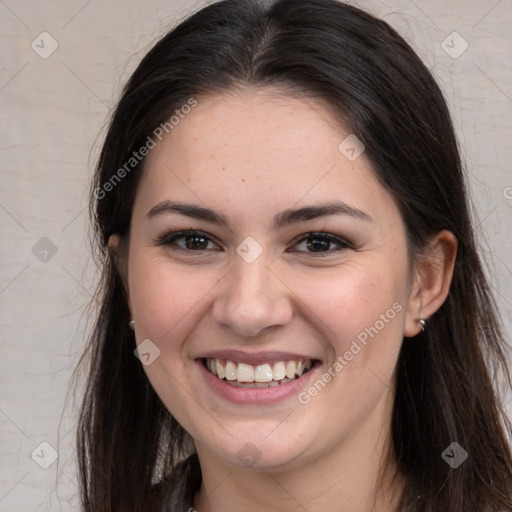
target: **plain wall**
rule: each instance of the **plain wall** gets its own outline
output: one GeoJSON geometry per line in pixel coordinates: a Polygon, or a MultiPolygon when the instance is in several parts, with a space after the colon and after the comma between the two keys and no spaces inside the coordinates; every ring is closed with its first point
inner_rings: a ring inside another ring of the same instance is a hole
{"type": "MultiPolygon", "coordinates": [[[[71,373],[84,343],[90,323],[84,309],[93,294],[95,272],[88,241],[87,190],[105,123],[125,80],[158,35],[206,2],[167,0],[49,1],[0,0],[0,127],[0,235],[0,309],[1,338],[0,377],[0,512],[35,511],[79,510],[73,452],[75,418],[71,396],[67,396],[71,373]],[[51,49],[52,40],[41,32],[47,31],[59,46],[47,59],[40,56],[51,49]],[[51,462],[51,447],[59,451],[59,459],[44,470],[41,466],[51,462]]],[[[491,279],[507,330],[511,332],[512,279],[510,269],[512,244],[512,175],[510,170],[512,130],[512,3],[508,0],[392,0],[351,2],[389,21],[412,44],[435,74],[447,96],[453,114],[478,215],[485,260],[491,263],[491,279]],[[441,43],[446,40],[452,53],[460,51],[463,41],[449,35],[457,31],[470,47],[456,59],[444,52],[441,43]]]]}

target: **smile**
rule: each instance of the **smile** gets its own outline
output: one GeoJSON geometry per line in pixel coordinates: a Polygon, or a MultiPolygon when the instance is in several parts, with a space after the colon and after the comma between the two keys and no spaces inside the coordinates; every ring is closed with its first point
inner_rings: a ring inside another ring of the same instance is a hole
{"type": "Polygon", "coordinates": [[[252,388],[270,388],[286,384],[299,378],[310,370],[313,365],[313,360],[299,360],[277,361],[255,365],[223,359],[211,358],[206,358],[204,361],[205,366],[208,371],[219,379],[235,387],[252,388]]]}

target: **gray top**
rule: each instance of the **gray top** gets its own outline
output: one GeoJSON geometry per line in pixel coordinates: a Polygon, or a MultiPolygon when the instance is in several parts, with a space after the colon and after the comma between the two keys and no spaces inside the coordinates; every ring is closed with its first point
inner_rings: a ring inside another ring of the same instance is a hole
{"type": "Polygon", "coordinates": [[[194,456],[191,456],[178,465],[177,472],[179,476],[174,487],[163,508],[162,507],[162,512],[197,512],[193,507],[192,494],[191,489],[193,484],[194,460],[194,456]]]}

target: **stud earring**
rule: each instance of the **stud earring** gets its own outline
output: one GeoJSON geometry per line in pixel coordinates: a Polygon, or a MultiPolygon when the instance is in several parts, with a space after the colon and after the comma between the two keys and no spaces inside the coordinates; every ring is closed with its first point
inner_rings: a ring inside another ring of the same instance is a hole
{"type": "Polygon", "coordinates": [[[129,321],[129,325],[130,329],[132,329],[133,330],[135,325],[135,321],[136,320],[132,319],[129,321]]]}
{"type": "Polygon", "coordinates": [[[425,331],[426,321],[427,320],[423,318],[419,318],[421,319],[418,319],[418,323],[420,324],[422,332],[423,331],[425,331]]]}

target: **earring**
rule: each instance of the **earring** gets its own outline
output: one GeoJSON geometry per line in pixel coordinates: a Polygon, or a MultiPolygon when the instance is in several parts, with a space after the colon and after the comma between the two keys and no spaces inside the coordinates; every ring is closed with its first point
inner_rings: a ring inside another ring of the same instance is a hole
{"type": "Polygon", "coordinates": [[[418,319],[418,323],[420,324],[422,332],[423,331],[425,331],[426,321],[427,320],[423,318],[419,318],[421,319],[418,319]]]}
{"type": "Polygon", "coordinates": [[[133,330],[135,325],[135,321],[136,320],[132,319],[129,321],[129,325],[130,329],[132,329],[133,330]]]}

